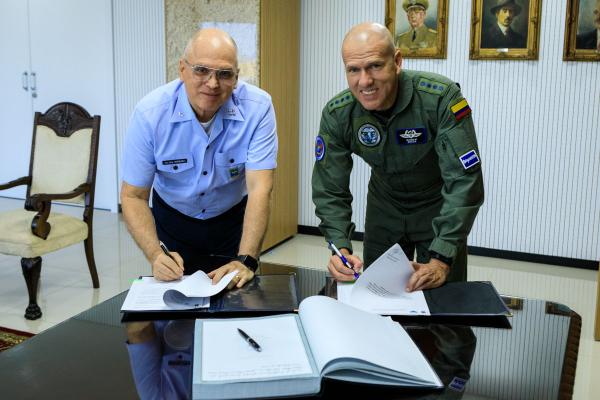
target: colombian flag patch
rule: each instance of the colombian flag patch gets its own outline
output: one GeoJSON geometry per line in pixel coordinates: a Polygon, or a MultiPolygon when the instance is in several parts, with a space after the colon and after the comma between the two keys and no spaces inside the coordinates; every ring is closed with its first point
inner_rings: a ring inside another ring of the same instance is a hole
{"type": "Polygon", "coordinates": [[[451,106],[450,109],[451,111],[454,115],[456,120],[459,121],[471,113],[471,109],[465,99],[462,99],[457,103],[451,106]]]}

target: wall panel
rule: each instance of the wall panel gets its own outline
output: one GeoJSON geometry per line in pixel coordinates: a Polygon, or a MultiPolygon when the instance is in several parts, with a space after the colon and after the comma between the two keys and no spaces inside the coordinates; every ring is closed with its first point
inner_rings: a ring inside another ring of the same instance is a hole
{"type": "MultiPolygon", "coordinates": [[[[600,204],[596,201],[599,187],[600,165],[600,139],[597,133],[600,127],[600,62],[562,62],[566,1],[546,0],[542,5],[540,55],[538,61],[473,61],[468,59],[470,28],[471,1],[449,1],[448,56],[443,60],[405,59],[403,68],[441,73],[459,82],[472,108],[482,157],[487,199],[478,216],[469,240],[469,245],[502,250],[593,260],[600,258],[600,204]]],[[[301,39],[300,168],[300,200],[299,225],[318,226],[311,198],[310,177],[314,160],[314,139],[318,131],[320,112],[326,101],[346,86],[340,54],[340,46],[345,32],[355,23],[369,20],[384,23],[385,0],[360,1],[356,0],[303,0],[302,4],[301,39]]],[[[354,219],[358,231],[364,231],[364,213],[369,172],[363,163],[355,163],[351,183],[354,199],[354,219]]]]}

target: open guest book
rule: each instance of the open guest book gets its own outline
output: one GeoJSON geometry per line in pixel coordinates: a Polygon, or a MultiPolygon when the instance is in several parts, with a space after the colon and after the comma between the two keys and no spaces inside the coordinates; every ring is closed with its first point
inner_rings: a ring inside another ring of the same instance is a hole
{"type": "Polygon", "coordinates": [[[134,281],[121,308],[123,314],[122,322],[163,319],[199,318],[203,315],[216,313],[229,316],[264,315],[293,312],[298,308],[295,274],[256,275],[253,279],[241,288],[235,288],[231,290],[225,290],[226,285],[233,279],[227,275],[214,286],[204,272],[199,271],[179,281],[169,282],[160,282],[151,277],[143,277],[134,281]]]}
{"type": "Polygon", "coordinates": [[[417,388],[442,388],[443,384],[433,369],[401,325],[388,318],[362,311],[325,296],[311,296],[301,302],[298,314],[286,314],[255,318],[215,319],[200,319],[195,322],[194,357],[192,380],[192,399],[231,399],[296,396],[320,393],[322,378],[326,378],[367,384],[417,388]],[[240,328],[260,346],[260,351],[250,345],[240,333],[240,328]]]}

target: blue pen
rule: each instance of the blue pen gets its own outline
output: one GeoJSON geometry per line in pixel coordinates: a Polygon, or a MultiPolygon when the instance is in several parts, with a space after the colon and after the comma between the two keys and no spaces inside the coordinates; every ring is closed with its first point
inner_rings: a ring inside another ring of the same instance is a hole
{"type": "MultiPolygon", "coordinates": [[[[329,247],[341,260],[344,265],[350,269],[353,270],[353,269],[348,262],[346,258],[333,243],[332,241],[329,241],[329,247]]],[[[352,271],[354,272],[354,278],[357,279],[361,276],[355,271],[352,271]]]]}

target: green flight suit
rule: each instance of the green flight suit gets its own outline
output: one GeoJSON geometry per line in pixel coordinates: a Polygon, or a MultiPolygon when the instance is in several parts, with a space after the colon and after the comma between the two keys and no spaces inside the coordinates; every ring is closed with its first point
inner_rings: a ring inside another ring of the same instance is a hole
{"type": "Polygon", "coordinates": [[[443,76],[423,72],[402,70],[398,82],[398,95],[388,120],[364,109],[347,89],[328,102],[323,111],[315,148],[316,160],[312,177],[313,201],[316,207],[316,214],[321,220],[319,227],[327,240],[332,240],[337,247],[352,250],[350,239],[355,227],[351,220],[352,213],[349,180],[352,167],[352,153],[357,154],[371,166],[371,176],[368,187],[364,242],[364,259],[366,267],[395,243],[400,243],[410,260],[416,248],[418,262],[429,262],[430,251],[453,260],[448,280],[466,280],[466,240],[483,199],[484,192],[480,158],[470,109],[456,84],[443,76]]]}

